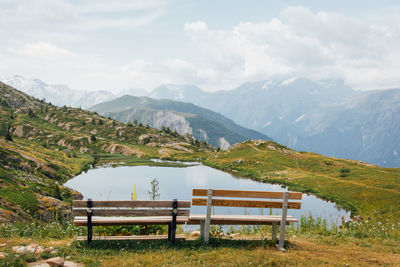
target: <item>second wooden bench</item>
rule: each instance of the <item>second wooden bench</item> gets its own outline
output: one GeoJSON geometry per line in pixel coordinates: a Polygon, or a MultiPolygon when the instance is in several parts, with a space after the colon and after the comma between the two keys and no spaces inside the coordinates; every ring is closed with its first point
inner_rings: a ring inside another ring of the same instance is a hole
{"type": "Polygon", "coordinates": [[[190,215],[189,224],[200,224],[201,235],[207,244],[209,241],[210,225],[272,225],[272,239],[276,242],[277,225],[280,225],[280,237],[277,246],[279,249],[284,251],[284,244],[285,228],[287,224],[299,221],[295,218],[287,214],[288,209],[301,209],[301,202],[289,202],[289,199],[294,200],[302,200],[302,193],[296,192],[280,192],[258,191],[228,190],[198,189],[193,189],[193,193],[192,206],[206,206],[206,214],[198,215],[190,215]],[[282,215],[212,215],[212,206],[233,207],[258,208],[268,208],[281,209],[282,215]],[[261,200],[245,200],[242,198],[277,199],[281,201],[261,200]],[[237,199],[225,199],[227,197],[235,198],[237,199]],[[226,197],[225,198],[213,198],[215,197],[226,197]],[[205,198],[195,198],[197,197],[207,197],[205,198]]]}

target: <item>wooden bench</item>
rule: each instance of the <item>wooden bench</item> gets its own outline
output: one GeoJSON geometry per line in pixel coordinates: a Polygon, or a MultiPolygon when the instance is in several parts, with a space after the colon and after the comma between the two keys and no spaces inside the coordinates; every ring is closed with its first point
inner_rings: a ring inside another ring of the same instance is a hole
{"type": "Polygon", "coordinates": [[[276,239],[277,225],[280,225],[280,237],[277,246],[280,250],[284,251],[284,238],[286,225],[293,222],[299,222],[296,218],[287,215],[287,209],[301,209],[301,202],[289,202],[289,199],[294,200],[302,200],[302,193],[296,192],[279,192],[257,191],[227,190],[199,189],[193,189],[193,197],[201,196],[207,198],[192,198],[192,206],[207,206],[205,215],[190,215],[189,224],[200,224],[201,236],[207,244],[209,241],[210,225],[272,225],[272,239],[276,244],[276,239]],[[258,208],[267,208],[282,209],[282,215],[211,215],[212,206],[235,207],[258,208]],[[265,199],[280,199],[280,201],[253,200],[214,198],[212,197],[254,198],[265,199]]]}
{"type": "MultiPolygon", "coordinates": [[[[78,226],[87,226],[87,242],[89,243],[93,240],[92,233],[92,226],[99,226],[126,225],[168,225],[168,240],[174,244],[176,237],[176,224],[186,224],[189,218],[191,205],[190,201],[177,201],[176,199],[172,201],[154,200],[109,201],[93,201],[89,198],[88,201],[78,200],[73,201],[73,208],[74,224],[78,226]]],[[[135,238],[121,237],[117,237],[120,239],[133,239],[138,240],[141,238],[137,236],[135,238]]],[[[103,237],[96,237],[93,239],[106,239],[103,237]]],[[[143,235],[143,239],[150,239],[144,237],[143,235]]],[[[114,238],[105,238],[109,240],[114,238]]]]}

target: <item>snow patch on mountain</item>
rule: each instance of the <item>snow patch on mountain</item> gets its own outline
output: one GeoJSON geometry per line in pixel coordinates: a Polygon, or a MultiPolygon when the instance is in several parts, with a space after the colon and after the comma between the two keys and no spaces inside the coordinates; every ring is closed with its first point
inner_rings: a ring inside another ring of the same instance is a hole
{"type": "Polygon", "coordinates": [[[280,87],[286,86],[291,84],[299,78],[297,77],[292,77],[294,78],[290,78],[288,79],[283,81],[279,86],[280,87]]]}
{"type": "Polygon", "coordinates": [[[106,91],[83,91],[72,89],[65,85],[56,84],[54,85],[49,85],[38,79],[31,79],[18,75],[13,76],[15,77],[2,79],[2,82],[11,86],[21,91],[39,99],[45,99],[46,101],[58,106],[68,105],[69,106],[86,108],[96,104],[116,98],[116,97],[113,93],[106,91]]]}

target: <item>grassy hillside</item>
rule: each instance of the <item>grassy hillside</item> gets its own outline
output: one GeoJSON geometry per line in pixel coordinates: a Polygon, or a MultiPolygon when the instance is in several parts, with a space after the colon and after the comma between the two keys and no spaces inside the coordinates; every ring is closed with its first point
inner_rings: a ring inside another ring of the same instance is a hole
{"type": "Polygon", "coordinates": [[[195,142],[191,137],[184,137],[168,131],[160,131],[146,127],[131,124],[127,125],[78,108],[56,107],[28,96],[0,82],[0,185],[0,222],[10,222],[35,218],[48,221],[60,211],[64,211],[59,216],[69,215],[66,206],[78,192],[73,192],[69,189],[61,186],[66,180],[89,168],[99,160],[100,155],[119,154],[135,159],[140,159],[145,162],[152,158],[168,158],[176,154],[189,152],[195,157],[201,157],[208,145],[200,142],[195,142]]]}
{"type": "Polygon", "coordinates": [[[325,157],[316,153],[300,152],[294,151],[284,146],[268,141],[248,141],[237,145],[229,151],[214,153],[203,162],[208,165],[236,175],[247,177],[264,182],[288,185],[290,189],[305,192],[309,192],[325,199],[334,201],[341,206],[351,210],[355,213],[367,216],[385,216],[399,221],[400,209],[400,169],[383,168],[357,161],[325,157]]]}

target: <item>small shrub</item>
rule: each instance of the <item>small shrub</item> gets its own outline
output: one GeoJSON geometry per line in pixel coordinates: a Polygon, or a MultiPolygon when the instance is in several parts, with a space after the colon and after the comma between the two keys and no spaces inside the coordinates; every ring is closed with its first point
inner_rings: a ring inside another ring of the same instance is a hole
{"type": "Polygon", "coordinates": [[[350,169],[348,168],[342,168],[340,171],[340,175],[341,177],[345,177],[349,175],[350,171],[350,169]]]}

